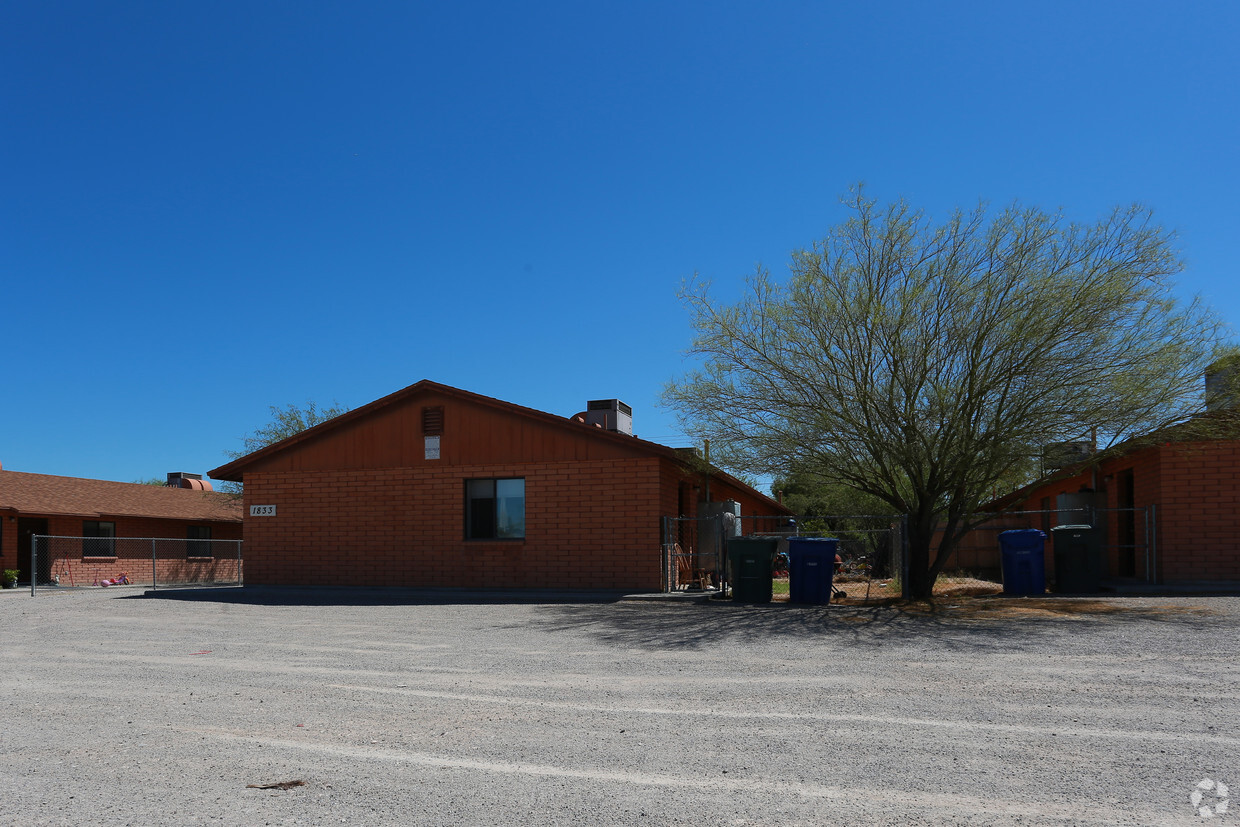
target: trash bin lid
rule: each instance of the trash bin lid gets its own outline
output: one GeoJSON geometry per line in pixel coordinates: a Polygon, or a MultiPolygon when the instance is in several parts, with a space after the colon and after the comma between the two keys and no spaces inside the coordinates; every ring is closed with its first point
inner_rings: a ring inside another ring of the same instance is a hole
{"type": "Polygon", "coordinates": [[[1039,529],[1017,529],[1000,532],[998,536],[1000,547],[1006,551],[1030,553],[1035,549],[1042,550],[1045,544],[1046,534],[1039,529]]]}

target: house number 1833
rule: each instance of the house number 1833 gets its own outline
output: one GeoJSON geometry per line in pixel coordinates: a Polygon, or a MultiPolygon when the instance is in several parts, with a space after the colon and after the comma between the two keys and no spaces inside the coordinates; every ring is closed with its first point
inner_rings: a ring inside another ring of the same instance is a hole
{"type": "Polygon", "coordinates": [[[276,505],[251,505],[249,511],[249,516],[276,516],[276,505]]]}

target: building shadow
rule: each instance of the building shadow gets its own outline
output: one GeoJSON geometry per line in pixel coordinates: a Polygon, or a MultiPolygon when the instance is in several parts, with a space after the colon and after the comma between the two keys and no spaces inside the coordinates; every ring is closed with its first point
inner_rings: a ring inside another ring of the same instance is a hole
{"type": "Polygon", "coordinates": [[[127,595],[121,599],[156,600],[266,606],[349,606],[555,604],[564,605],[617,603],[625,598],[625,592],[612,590],[489,590],[438,588],[433,589],[354,587],[243,586],[237,587],[178,588],[148,590],[140,594],[127,595]]]}

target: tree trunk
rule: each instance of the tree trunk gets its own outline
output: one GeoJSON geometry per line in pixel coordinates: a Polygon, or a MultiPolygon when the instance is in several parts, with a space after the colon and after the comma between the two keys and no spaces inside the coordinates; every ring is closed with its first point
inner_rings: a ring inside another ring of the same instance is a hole
{"type": "Polygon", "coordinates": [[[910,561],[909,580],[909,597],[913,600],[931,600],[933,595],[933,589],[935,578],[925,561],[925,555],[921,556],[923,561],[920,565],[916,565],[917,555],[913,554],[910,561]]]}
{"type": "Polygon", "coordinates": [[[930,600],[933,595],[933,587],[938,572],[932,569],[931,560],[931,549],[935,525],[933,519],[914,519],[909,522],[908,552],[909,556],[908,567],[908,595],[911,600],[930,600]]]}

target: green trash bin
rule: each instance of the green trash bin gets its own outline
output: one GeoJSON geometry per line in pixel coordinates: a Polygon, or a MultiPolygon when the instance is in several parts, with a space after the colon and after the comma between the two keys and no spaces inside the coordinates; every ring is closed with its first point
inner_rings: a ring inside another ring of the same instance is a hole
{"type": "Polygon", "coordinates": [[[1052,528],[1055,581],[1055,593],[1095,593],[1101,590],[1101,582],[1106,569],[1102,544],[1102,533],[1099,528],[1086,525],[1063,525],[1052,528]]]}
{"type": "Polygon", "coordinates": [[[772,599],[773,562],[778,546],[778,539],[766,537],[742,537],[729,539],[727,546],[729,573],[733,600],[737,602],[756,603],[769,603],[772,599]]]}

